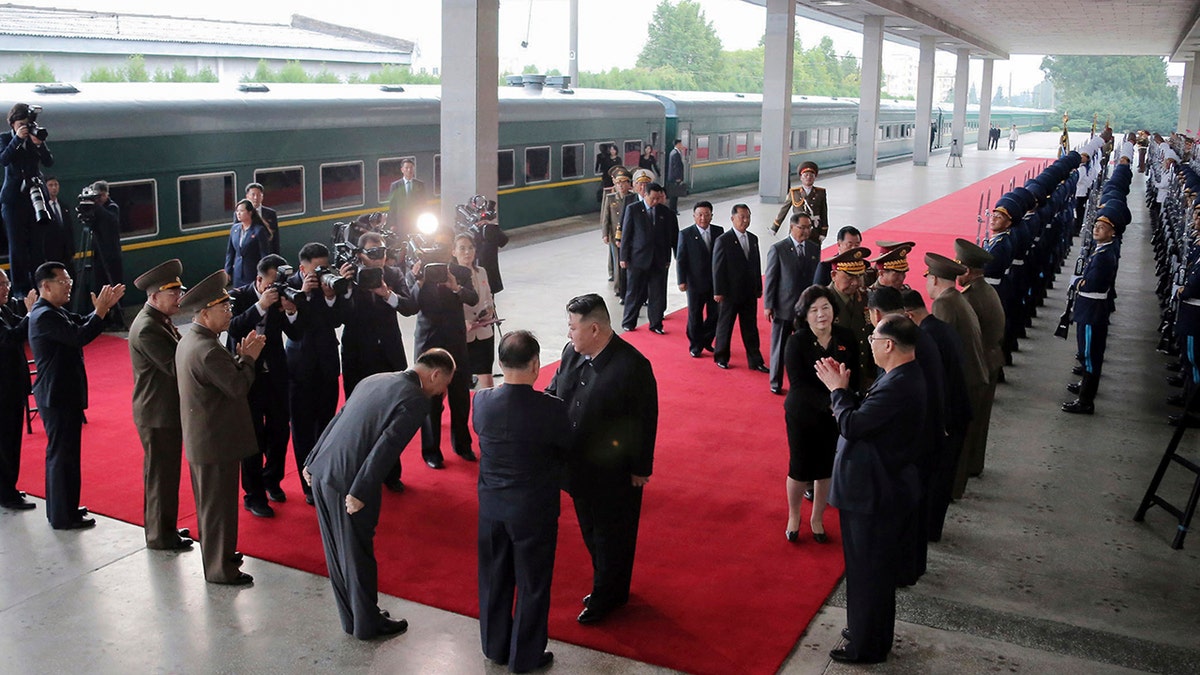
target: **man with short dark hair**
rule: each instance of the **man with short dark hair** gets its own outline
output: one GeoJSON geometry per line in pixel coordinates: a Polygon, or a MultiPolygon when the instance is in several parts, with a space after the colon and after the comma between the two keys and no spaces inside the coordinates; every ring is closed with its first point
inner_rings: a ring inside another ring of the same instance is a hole
{"type": "Polygon", "coordinates": [[[607,308],[599,295],[593,293],[575,297],[567,304],[569,344],[565,347],[556,373],[546,392],[566,400],[572,432],[571,443],[567,456],[567,490],[573,498],[580,529],[592,559],[594,577],[592,591],[584,600],[585,608],[577,620],[583,624],[597,623],[629,599],[643,491],[652,473],[658,421],[657,384],[649,361],[627,342],[613,332],[607,308]]]}
{"type": "Polygon", "coordinates": [[[95,526],[95,519],[85,517],[86,509],[79,506],[81,483],[80,450],[84,410],[88,407],[88,388],[82,348],[101,334],[105,317],[118,303],[125,290],[123,285],[103,286],[98,294],[92,294],[93,312],[85,317],[70,312],[65,309],[70,300],[73,282],[62,262],[46,262],[37,268],[33,276],[40,295],[29,314],[29,341],[38,373],[33,392],[47,435],[46,458],[46,495],[48,520],[54,529],[80,529],[95,526]]]}
{"type": "Polygon", "coordinates": [[[416,231],[416,218],[425,206],[428,198],[424,182],[415,178],[415,160],[409,156],[401,160],[400,169],[402,178],[392,183],[389,190],[388,224],[394,233],[401,237],[406,237],[416,231]]]}
{"type": "Polygon", "coordinates": [[[688,306],[687,332],[690,353],[693,358],[699,358],[704,350],[713,351],[719,305],[713,297],[712,250],[717,238],[725,232],[721,226],[712,225],[713,207],[709,201],[699,201],[693,208],[694,225],[681,231],[678,238],[676,253],[677,280],[679,289],[687,294],[688,306]]]}
{"type": "Polygon", "coordinates": [[[672,149],[669,154],[664,183],[667,189],[675,191],[675,195],[669,198],[669,209],[678,216],[678,191],[684,183],[685,175],[685,165],[684,161],[686,149],[681,139],[675,139],[672,149]]]}
{"type": "Polygon", "coordinates": [[[752,214],[746,204],[733,205],[731,216],[732,228],[717,238],[713,252],[713,285],[714,299],[720,304],[714,347],[714,361],[719,368],[727,369],[730,357],[733,327],[735,319],[739,326],[750,369],[769,373],[761,353],[757,323],[757,299],[762,296],[762,282],[760,256],[757,237],[748,231],[752,214]]]}
{"type": "MultiPolygon", "coordinates": [[[[837,234],[837,250],[838,254],[860,247],[862,243],[862,234],[856,227],[847,225],[841,228],[837,234]]],[[[820,261],[817,266],[813,279],[813,285],[829,286],[832,278],[831,267],[828,261],[820,261]]]]}
{"type": "Polygon", "coordinates": [[[31,387],[25,347],[28,337],[28,316],[37,299],[36,291],[31,289],[24,299],[24,305],[10,297],[10,280],[4,270],[0,270],[0,382],[5,383],[0,389],[0,507],[15,510],[32,510],[35,504],[26,500],[24,492],[17,490],[20,467],[22,438],[24,434],[25,412],[31,387]]]}
{"type": "MultiPolygon", "coordinates": [[[[123,284],[123,264],[120,241],[121,235],[121,219],[119,206],[109,198],[109,183],[99,179],[90,186],[96,194],[92,227],[95,270],[95,282],[97,286],[123,284]]],[[[123,327],[123,321],[118,310],[112,317],[112,323],[123,327]]]]}
{"type": "Polygon", "coordinates": [[[554,655],[546,651],[552,579],[558,527],[561,472],[572,429],[563,400],[532,389],[540,373],[540,344],[529,331],[515,331],[502,336],[498,352],[505,383],[476,393],[473,406],[473,423],[480,442],[478,557],[481,642],[485,656],[497,664],[506,664],[514,672],[527,672],[550,664],[554,655]]]}
{"type": "Polygon", "coordinates": [[[820,250],[818,245],[811,240],[812,218],[807,212],[797,211],[790,218],[789,236],[772,245],[768,250],[764,287],[764,313],[771,326],[769,387],[773,394],[783,394],[784,362],[784,347],[793,331],[796,318],[795,306],[802,292],[810,285],[819,262],[820,250]]]}
{"type": "Polygon", "coordinates": [[[412,369],[396,373],[380,373],[364,379],[321,436],[303,466],[302,474],[314,497],[329,576],[344,632],[363,640],[406,632],[409,623],[403,619],[393,619],[378,607],[378,577],[373,542],[381,508],[383,480],[429,413],[429,398],[444,394],[456,367],[452,355],[440,348],[421,353],[412,369]]]}
{"type": "Polygon", "coordinates": [[[665,333],[662,325],[666,306],[666,288],[669,268],[678,238],[679,230],[677,217],[674,212],[665,206],[665,189],[656,182],[648,186],[645,201],[631,204],[625,209],[623,217],[620,267],[627,270],[627,289],[622,327],[628,331],[635,329],[641,306],[646,303],[650,331],[660,335],[665,333]]]}
{"type": "Polygon", "coordinates": [[[45,181],[47,197],[46,205],[52,220],[45,224],[45,229],[43,233],[41,259],[38,263],[49,261],[63,262],[72,270],[76,246],[72,214],[70,209],[60,202],[59,197],[61,185],[56,176],[46,176],[45,181]]]}
{"type": "Polygon", "coordinates": [[[41,175],[40,166],[54,166],[54,159],[43,139],[32,133],[31,117],[35,113],[27,103],[15,103],[6,118],[10,129],[0,134],[0,163],[4,168],[3,184],[0,188],[0,219],[3,223],[7,239],[12,285],[18,295],[24,295],[37,286],[32,277],[37,265],[34,261],[40,256],[41,238],[38,227],[39,218],[31,202],[31,180],[41,175]]]}
{"type": "Polygon", "coordinates": [[[278,255],[281,251],[277,210],[263,205],[265,190],[262,184],[255,182],[251,182],[246,186],[244,195],[258,212],[265,224],[270,236],[268,247],[269,252],[278,255]]]}

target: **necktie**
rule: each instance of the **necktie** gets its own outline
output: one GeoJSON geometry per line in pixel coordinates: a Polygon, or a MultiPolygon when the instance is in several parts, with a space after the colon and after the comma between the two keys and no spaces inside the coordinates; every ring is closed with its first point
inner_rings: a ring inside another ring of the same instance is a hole
{"type": "Polygon", "coordinates": [[[709,234],[708,230],[704,228],[701,232],[702,239],[707,249],[711,249],[709,234]]]}
{"type": "Polygon", "coordinates": [[[744,233],[739,233],[738,238],[745,256],[748,258],[749,252],[748,239],[744,233]]]}
{"type": "Polygon", "coordinates": [[[406,196],[411,195],[411,182],[406,180],[405,183],[405,188],[406,196]]]}

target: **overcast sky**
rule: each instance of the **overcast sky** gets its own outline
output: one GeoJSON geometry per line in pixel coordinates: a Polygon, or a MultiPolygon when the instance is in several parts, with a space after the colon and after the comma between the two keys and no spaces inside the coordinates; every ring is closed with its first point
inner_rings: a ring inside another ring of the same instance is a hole
{"type": "MultiPolygon", "coordinates": [[[[27,4],[106,11],[193,16],[212,19],[287,22],[293,13],[413,40],[421,51],[421,63],[435,67],[440,57],[441,3],[436,0],[367,0],[351,4],[317,0],[248,2],[244,0],[206,0],[196,3],[165,3],[160,0],[65,0],[45,2],[25,0],[27,4]]],[[[518,72],[527,64],[546,69],[568,70],[568,0],[501,0],[499,41],[500,69],[518,72]]],[[[646,38],[646,29],[657,3],[653,0],[580,0],[580,71],[596,71],[633,66],[646,38]]],[[[741,0],[699,0],[707,18],[711,20],[725,49],[747,49],[756,46],[764,31],[765,9],[741,0]]],[[[1014,56],[1012,60],[995,62],[994,83],[1008,90],[1011,75],[1012,88],[1019,92],[1030,89],[1043,79],[1039,56],[1014,56]]],[[[832,37],[837,53],[861,55],[861,34],[803,19],[797,19],[803,45],[814,46],[824,34],[832,37]]],[[[885,42],[885,72],[889,55],[916,54],[916,49],[885,42]]],[[[938,70],[953,71],[955,58],[951,53],[938,51],[938,70]]],[[[972,81],[979,83],[982,62],[972,60],[972,81]]],[[[1183,64],[1170,64],[1181,73],[1183,64]]]]}

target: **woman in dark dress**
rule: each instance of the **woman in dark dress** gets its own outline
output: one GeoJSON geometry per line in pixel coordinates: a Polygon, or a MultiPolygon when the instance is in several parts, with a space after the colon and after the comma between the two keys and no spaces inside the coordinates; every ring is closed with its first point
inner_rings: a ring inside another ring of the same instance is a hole
{"type": "Polygon", "coordinates": [[[804,291],[796,305],[796,329],[785,346],[785,366],[790,387],[784,403],[789,452],[789,462],[787,482],[788,520],[785,533],[788,541],[795,542],[799,539],[801,508],[806,482],[813,481],[813,506],[810,521],[814,540],[821,544],[827,541],[823,520],[838,437],[838,428],[831,412],[829,391],[817,377],[813,364],[821,358],[831,357],[850,368],[852,389],[857,390],[859,383],[857,340],[850,330],[834,324],[837,308],[831,291],[827,287],[813,285],[804,291]]]}
{"type": "Polygon", "coordinates": [[[642,154],[639,158],[639,168],[651,170],[661,183],[662,175],[657,164],[657,160],[653,152],[653,146],[649,145],[645,145],[642,150],[642,154]]]}

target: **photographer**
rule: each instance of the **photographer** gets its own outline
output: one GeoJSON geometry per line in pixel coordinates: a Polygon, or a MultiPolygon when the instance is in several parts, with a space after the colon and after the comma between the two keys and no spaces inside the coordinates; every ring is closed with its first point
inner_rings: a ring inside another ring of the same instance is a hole
{"type": "MultiPolygon", "coordinates": [[[[329,266],[329,249],[323,244],[311,241],[299,251],[299,271],[288,279],[289,286],[302,292],[303,301],[296,303],[298,311],[293,329],[299,332],[286,346],[293,447],[297,467],[302,467],[316,441],[336,412],[338,400],[338,380],[340,371],[336,328],[342,325],[349,312],[349,291],[338,294],[334,288],[337,278],[351,279],[355,272],[353,264],[345,264],[337,273],[329,266]]],[[[311,488],[301,480],[307,503],[312,504],[311,488]]]]}
{"type": "Polygon", "coordinates": [[[0,163],[4,168],[4,180],[0,192],[0,216],[3,220],[8,241],[12,288],[19,297],[34,288],[33,272],[42,261],[36,259],[41,250],[41,238],[36,225],[43,218],[50,218],[44,207],[45,197],[41,183],[40,166],[52,167],[54,160],[45,142],[45,130],[35,124],[40,107],[17,102],[10,110],[8,120],[11,130],[0,135],[0,163]],[[41,215],[34,207],[37,196],[43,205],[41,215]]]}
{"type": "Polygon", "coordinates": [[[250,409],[259,451],[241,461],[244,508],[259,517],[272,517],[275,513],[267,501],[284,502],[287,497],[281,487],[289,438],[288,371],[283,334],[294,340],[301,336],[295,326],[298,319],[298,307],[281,288],[291,269],[280,255],[268,254],[258,262],[256,280],[233,290],[232,318],[228,331],[227,346],[233,354],[238,344],[253,331],[265,337],[266,342],[255,364],[256,376],[248,395],[250,409]]]}
{"type": "MultiPolygon", "coordinates": [[[[109,199],[109,184],[103,180],[97,180],[90,186],[95,195],[95,206],[91,213],[95,277],[95,287],[121,284],[123,277],[123,264],[120,240],[121,224],[120,210],[117,204],[109,199]]],[[[124,320],[119,307],[111,315],[109,325],[119,329],[124,327],[124,320]]]]}

